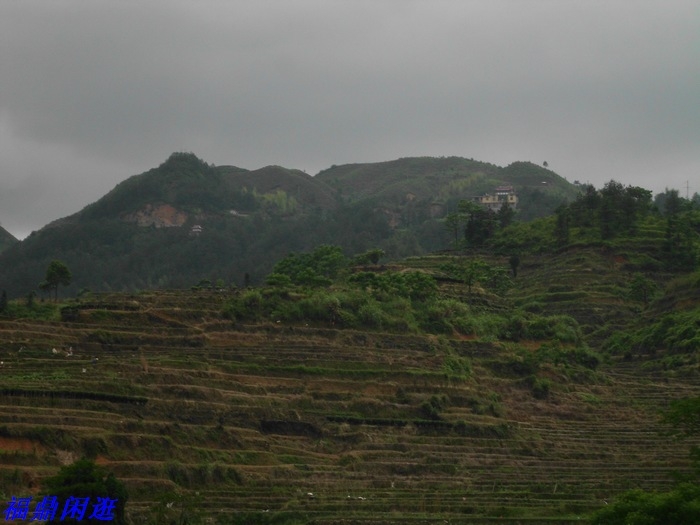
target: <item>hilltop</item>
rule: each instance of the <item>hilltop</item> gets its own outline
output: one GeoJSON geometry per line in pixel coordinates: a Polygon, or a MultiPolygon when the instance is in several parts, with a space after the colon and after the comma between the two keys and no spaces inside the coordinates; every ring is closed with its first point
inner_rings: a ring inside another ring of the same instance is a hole
{"type": "Polygon", "coordinates": [[[520,199],[521,219],[526,220],[551,214],[562,202],[574,200],[579,192],[578,188],[550,170],[528,162],[515,162],[504,168],[488,163],[457,157],[414,157],[379,163],[353,164],[334,166],[319,173],[316,178],[334,188],[346,199],[351,202],[367,201],[380,203],[391,208],[401,215],[409,207],[413,214],[429,214],[431,210],[456,210],[458,201],[493,192],[497,186],[510,185],[516,187],[520,199]]]}
{"type": "Polygon", "coordinates": [[[337,166],[312,177],[301,171],[273,165],[253,171],[231,166],[213,166],[190,153],[175,153],[158,167],[126,179],[106,195],[73,215],[54,221],[0,255],[0,287],[15,297],[35,291],[51,259],[63,260],[72,271],[73,280],[66,293],[75,294],[82,290],[106,291],[188,287],[204,279],[242,286],[245,282],[260,282],[275,262],[290,252],[306,251],[322,243],[339,243],[347,255],[378,247],[395,259],[449,248],[451,239],[443,221],[462,199],[472,199],[505,183],[515,186],[520,198],[517,214],[523,220],[549,215],[562,201],[575,198],[580,190],[549,170],[527,163],[515,163],[505,168],[460,158],[412,158],[377,164],[337,166]]]}

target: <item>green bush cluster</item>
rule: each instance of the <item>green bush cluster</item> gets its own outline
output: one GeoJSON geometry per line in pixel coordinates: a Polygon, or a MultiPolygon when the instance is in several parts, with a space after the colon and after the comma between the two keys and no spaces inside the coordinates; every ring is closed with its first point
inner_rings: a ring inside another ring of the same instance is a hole
{"type": "Polygon", "coordinates": [[[60,306],[53,302],[43,301],[38,302],[34,299],[35,295],[31,295],[31,300],[23,301],[15,300],[6,302],[4,307],[0,312],[0,317],[4,317],[16,319],[24,318],[26,319],[49,320],[58,320],[60,317],[60,306]]]}
{"type": "Polygon", "coordinates": [[[486,396],[471,396],[465,401],[475,415],[490,415],[496,417],[503,417],[503,409],[501,396],[494,392],[492,392],[486,396]]]}
{"type": "Polygon", "coordinates": [[[529,222],[516,222],[498,231],[491,241],[491,246],[495,253],[501,255],[510,255],[514,253],[524,254],[527,253],[543,253],[551,251],[554,247],[554,217],[537,218],[529,222]]]}
{"type": "Polygon", "coordinates": [[[347,266],[348,260],[343,254],[339,246],[321,245],[312,252],[299,254],[292,253],[281,260],[275,265],[272,272],[267,279],[268,284],[280,286],[291,285],[322,286],[329,285],[343,267],[347,266]]]}
{"type": "MultiPolygon", "coordinates": [[[[564,315],[544,316],[521,310],[512,312],[488,310],[439,293],[436,277],[422,270],[397,271],[384,269],[375,272],[361,271],[349,275],[342,273],[347,261],[337,247],[323,246],[308,254],[289,256],[275,266],[275,271],[268,278],[268,287],[257,289],[247,289],[234,295],[223,308],[223,315],[235,321],[252,322],[263,321],[301,323],[339,327],[413,333],[456,334],[471,335],[482,339],[514,341],[527,340],[552,340],[564,344],[580,346],[583,339],[579,325],[573,318],[564,315]],[[328,282],[333,275],[336,279],[332,285],[320,286],[322,282],[328,282]]],[[[443,272],[456,275],[468,285],[480,279],[492,286],[492,281],[510,280],[504,268],[493,268],[484,262],[477,260],[462,266],[452,263],[443,266],[443,272]]],[[[448,363],[457,366],[458,370],[450,375],[466,375],[464,364],[448,363]]]]}
{"type": "Polygon", "coordinates": [[[594,371],[602,361],[602,356],[586,347],[581,346],[577,347],[571,347],[563,346],[556,342],[550,342],[541,345],[537,350],[528,354],[530,358],[537,366],[547,363],[556,365],[573,366],[580,366],[594,371]]]}
{"type": "Polygon", "coordinates": [[[418,333],[450,334],[459,333],[484,339],[513,341],[528,340],[552,340],[564,344],[580,346],[583,339],[579,324],[569,316],[544,316],[522,311],[511,313],[486,312],[453,298],[442,297],[437,294],[435,281],[430,275],[420,272],[388,272],[376,276],[368,272],[363,272],[351,277],[348,283],[321,288],[279,286],[245,290],[234,296],[223,309],[224,316],[235,321],[248,322],[273,321],[330,325],[338,327],[418,333]]]}
{"type": "Polygon", "coordinates": [[[544,378],[539,378],[535,376],[530,376],[528,379],[529,386],[530,386],[533,396],[538,399],[545,399],[549,397],[551,386],[551,380],[544,378]]]}
{"type": "Polygon", "coordinates": [[[219,464],[202,464],[194,466],[184,465],[176,461],[170,461],[164,467],[165,473],[172,482],[182,487],[189,488],[197,488],[213,484],[222,483],[227,483],[242,484],[242,479],[238,471],[231,467],[219,464]]]}
{"type": "Polygon", "coordinates": [[[443,361],[443,368],[446,374],[451,377],[466,379],[471,374],[472,370],[471,362],[467,357],[463,357],[451,352],[448,352],[443,361]]]}
{"type": "Polygon", "coordinates": [[[288,322],[301,322],[319,324],[329,324],[340,327],[378,329],[415,332],[419,331],[419,325],[410,302],[398,296],[383,302],[360,290],[343,288],[304,289],[293,292],[285,289],[273,288],[246,291],[228,302],[222,311],[225,317],[238,321],[259,321],[266,320],[288,322]]]}
{"type": "Polygon", "coordinates": [[[498,334],[500,338],[512,341],[518,341],[527,339],[534,340],[553,340],[563,343],[580,344],[582,340],[582,334],[577,321],[571,317],[565,315],[543,316],[522,312],[517,312],[504,319],[504,323],[498,334]]]}
{"type": "Polygon", "coordinates": [[[449,406],[450,402],[449,397],[444,394],[441,395],[433,395],[427,400],[422,403],[420,407],[422,416],[429,420],[438,420],[442,419],[440,413],[449,406]]]}
{"type": "Polygon", "coordinates": [[[503,295],[513,284],[507,268],[499,266],[492,265],[478,258],[471,258],[464,260],[459,259],[441,265],[440,270],[448,277],[462,282],[467,285],[470,295],[475,285],[480,284],[490,291],[499,295],[503,295]]]}
{"type": "Polygon", "coordinates": [[[678,485],[674,490],[665,493],[647,492],[640,490],[633,490],[626,493],[613,504],[605,507],[596,513],[591,520],[591,525],[694,525],[700,522],[700,485],[687,483],[678,485]]]}
{"type": "Polygon", "coordinates": [[[348,279],[349,283],[354,284],[367,291],[376,298],[385,300],[395,296],[405,297],[421,301],[434,297],[437,291],[437,285],[434,278],[429,274],[418,271],[397,272],[393,271],[388,271],[383,273],[361,272],[351,275],[348,279]]]}
{"type": "Polygon", "coordinates": [[[639,329],[615,333],[605,342],[605,349],[613,354],[629,354],[633,352],[646,353],[653,353],[659,350],[666,350],[683,353],[692,353],[700,349],[700,313],[697,308],[689,311],[669,313],[639,329]]]}

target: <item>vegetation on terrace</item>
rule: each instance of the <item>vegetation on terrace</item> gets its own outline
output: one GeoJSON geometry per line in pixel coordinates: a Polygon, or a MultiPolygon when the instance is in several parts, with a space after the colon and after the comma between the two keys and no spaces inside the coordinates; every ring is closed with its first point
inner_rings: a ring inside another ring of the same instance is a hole
{"type": "Polygon", "coordinates": [[[696,208],[686,202],[673,216],[670,205],[656,211],[647,203],[602,230],[603,205],[588,209],[589,223],[571,219],[565,243],[556,217],[498,227],[477,246],[466,241],[457,250],[389,263],[374,249],[351,260],[340,247],[327,245],[279,258],[263,287],[241,289],[204,283],[190,290],[111,294],[88,293],[58,304],[33,299],[10,300],[0,314],[0,489],[5,494],[36,494],[43,481],[80,457],[90,458],[124,482],[131,497],[125,513],[132,523],[436,523],[580,523],[607,503],[621,514],[632,505],[664,508],[682,501],[694,509],[697,485],[677,485],[677,479],[692,480],[696,470],[687,448],[698,445],[697,434],[682,442],[668,438],[668,423],[695,424],[693,419],[660,420],[659,416],[699,397],[697,331],[700,277],[691,267],[674,265],[667,254],[677,241],[667,235],[669,218],[688,227],[677,245],[697,250],[696,208]]]}

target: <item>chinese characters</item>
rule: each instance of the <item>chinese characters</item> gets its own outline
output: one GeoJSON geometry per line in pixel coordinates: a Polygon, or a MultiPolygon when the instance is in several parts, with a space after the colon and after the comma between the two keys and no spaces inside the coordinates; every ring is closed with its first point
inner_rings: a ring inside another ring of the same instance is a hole
{"type": "Polygon", "coordinates": [[[103,521],[113,521],[117,499],[97,497],[90,508],[90,497],[72,497],[67,498],[59,514],[59,502],[57,496],[44,496],[37,503],[33,511],[29,511],[32,497],[18,498],[13,495],[4,513],[5,521],[19,520],[40,521],[49,521],[57,518],[61,521],[68,519],[79,521],[85,519],[103,521]]]}

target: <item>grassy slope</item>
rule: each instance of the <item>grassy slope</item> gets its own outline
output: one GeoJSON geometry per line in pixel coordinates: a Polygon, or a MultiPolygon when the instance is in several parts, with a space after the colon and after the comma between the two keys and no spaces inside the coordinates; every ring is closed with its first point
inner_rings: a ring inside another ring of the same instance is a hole
{"type": "MultiPolygon", "coordinates": [[[[83,301],[77,322],[1,321],[0,326],[2,369],[0,485],[6,494],[34,492],[41,477],[54,473],[60,463],[88,452],[126,481],[133,497],[128,507],[133,517],[186,511],[254,524],[268,510],[283,522],[339,523],[348,519],[377,523],[470,523],[553,518],[553,523],[568,523],[628,488],[662,489],[672,484],[671,470],[688,470],[687,444],[670,441],[659,433],[658,412],[672,399],[700,394],[697,367],[687,366],[681,374],[655,366],[664,354],[624,360],[612,359],[594,371],[544,362],[536,374],[550,385],[549,397],[535,396],[528,372],[522,370],[523,356],[536,350],[543,341],[500,342],[456,335],[451,337],[340,330],[329,325],[233,324],[219,316],[228,294],[213,292],[162,293],[98,296],[83,301]],[[456,357],[471,361],[471,375],[458,377],[450,371],[456,357]],[[74,347],[71,358],[51,350],[74,347]],[[178,501],[170,510],[165,501],[178,501]]],[[[625,303],[621,290],[626,282],[625,263],[596,248],[577,248],[552,256],[523,258],[518,280],[506,301],[528,308],[575,315],[593,343],[616,326],[627,326],[641,307],[625,303]]],[[[673,291],[648,308],[658,314],[663,303],[689,305],[683,291],[673,291]]],[[[442,264],[439,256],[407,260],[407,266],[431,270],[442,264]]],[[[442,283],[442,292],[453,297],[467,294],[454,283],[442,283]]],[[[480,304],[495,307],[486,294],[480,304]]]]}

